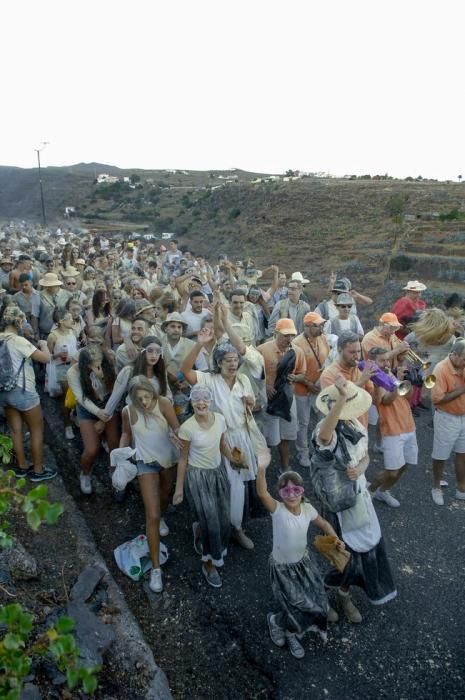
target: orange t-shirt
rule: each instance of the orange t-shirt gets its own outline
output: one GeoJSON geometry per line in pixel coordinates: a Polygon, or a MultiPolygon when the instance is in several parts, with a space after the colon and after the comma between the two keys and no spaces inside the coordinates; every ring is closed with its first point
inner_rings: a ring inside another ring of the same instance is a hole
{"type": "MultiPolygon", "coordinates": [[[[308,381],[315,383],[320,379],[321,369],[329,353],[329,347],[326,339],[324,335],[312,339],[311,343],[302,333],[293,340],[293,347],[301,349],[304,355],[306,364],[305,377],[308,381]],[[315,352],[311,351],[313,346],[315,352]]],[[[303,396],[310,394],[310,390],[304,385],[297,382],[294,386],[296,395],[303,396]]]]}
{"type": "MultiPolygon", "coordinates": [[[[277,346],[275,340],[271,340],[257,347],[257,351],[263,356],[265,369],[265,381],[268,386],[273,386],[276,378],[278,363],[287,351],[280,351],[277,346]]],[[[296,359],[293,374],[305,374],[306,368],[305,356],[300,348],[293,348],[296,354],[296,359]]],[[[294,391],[297,385],[293,384],[294,391]]]]}
{"type": "MultiPolygon", "coordinates": [[[[368,354],[369,350],[375,347],[380,347],[385,348],[387,352],[391,351],[401,342],[394,333],[388,339],[379,332],[378,328],[374,328],[365,335],[361,342],[362,352],[364,359],[368,359],[368,354]]],[[[392,358],[390,362],[391,368],[392,369],[397,366],[397,358],[392,358]]]]}
{"type": "Polygon", "coordinates": [[[397,396],[393,403],[389,404],[383,404],[381,400],[386,391],[380,387],[375,387],[374,401],[379,413],[380,423],[380,431],[382,437],[389,436],[394,436],[406,433],[414,432],[416,428],[411,410],[409,401],[406,396],[397,396]]]}
{"type": "Polygon", "coordinates": [[[432,401],[435,407],[442,411],[455,415],[465,415],[465,393],[450,402],[442,404],[438,403],[445,395],[457,389],[465,386],[465,381],[464,370],[458,370],[453,367],[449,357],[448,357],[436,364],[434,371],[436,378],[436,383],[432,390],[432,401]]]}
{"type": "MultiPolygon", "coordinates": [[[[357,366],[347,369],[341,366],[337,359],[325,369],[321,375],[320,380],[321,387],[324,388],[334,384],[338,375],[341,375],[351,382],[356,383],[359,381],[362,373],[357,366]]],[[[373,382],[370,380],[362,387],[373,396],[374,390],[373,382]]],[[[357,418],[366,428],[368,425],[368,411],[361,416],[357,418]]]]}

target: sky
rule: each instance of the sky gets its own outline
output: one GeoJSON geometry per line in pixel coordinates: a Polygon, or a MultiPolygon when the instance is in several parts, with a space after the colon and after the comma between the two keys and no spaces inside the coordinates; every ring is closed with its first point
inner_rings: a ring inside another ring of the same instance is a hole
{"type": "Polygon", "coordinates": [[[290,168],[336,175],[388,174],[397,177],[465,178],[465,141],[461,122],[463,106],[463,3],[459,1],[403,0],[265,0],[168,0],[110,0],[40,0],[4,0],[0,5],[2,85],[2,105],[0,109],[0,164],[34,168],[40,143],[49,142],[40,154],[43,166],[95,161],[130,168],[203,170],[237,168],[258,172],[282,173],[290,168]]]}

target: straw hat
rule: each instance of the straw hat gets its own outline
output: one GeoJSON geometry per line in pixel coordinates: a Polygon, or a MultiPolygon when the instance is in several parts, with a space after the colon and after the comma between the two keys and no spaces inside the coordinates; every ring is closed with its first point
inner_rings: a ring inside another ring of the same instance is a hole
{"type": "Polygon", "coordinates": [[[73,266],[70,266],[62,272],[62,277],[76,277],[80,275],[80,271],[78,270],[73,266]]]}
{"type": "MultiPolygon", "coordinates": [[[[357,418],[367,412],[372,402],[370,394],[362,388],[347,380],[346,389],[348,397],[343,407],[339,419],[346,420],[357,418]]],[[[340,395],[338,389],[334,384],[322,390],[318,395],[316,399],[316,407],[325,415],[327,415],[340,395]]]]}
{"type": "Polygon", "coordinates": [[[305,284],[309,283],[309,279],[304,278],[301,272],[293,272],[291,276],[291,281],[296,281],[302,283],[300,284],[305,284]]]}
{"type": "Polygon", "coordinates": [[[64,283],[58,278],[58,275],[54,273],[46,273],[43,278],[39,280],[39,285],[45,287],[60,286],[64,283]]]}
{"type": "Polygon", "coordinates": [[[165,320],[161,325],[162,330],[164,331],[167,325],[172,322],[181,323],[186,328],[188,324],[185,321],[182,317],[178,312],[175,312],[168,314],[165,320]]]}
{"type": "Polygon", "coordinates": [[[78,258],[75,262],[76,265],[81,265],[85,266],[86,264],[85,260],[82,258],[78,258]]]}
{"type": "Polygon", "coordinates": [[[419,292],[424,291],[427,289],[426,285],[425,285],[417,280],[413,280],[415,281],[409,281],[405,287],[402,288],[405,290],[410,291],[414,291],[419,292]]]}

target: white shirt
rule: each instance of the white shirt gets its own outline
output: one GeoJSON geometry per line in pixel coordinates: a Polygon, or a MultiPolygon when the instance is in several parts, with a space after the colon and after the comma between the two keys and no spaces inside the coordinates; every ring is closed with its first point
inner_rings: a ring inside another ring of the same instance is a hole
{"type": "Polygon", "coordinates": [[[205,469],[216,469],[220,464],[221,460],[220,445],[221,437],[226,430],[226,423],[223,416],[218,413],[213,413],[214,417],[214,423],[210,428],[206,429],[199,424],[194,415],[181,425],[178,434],[180,439],[190,442],[188,461],[190,467],[205,469]]]}
{"type": "Polygon", "coordinates": [[[246,396],[254,396],[253,390],[249,378],[243,375],[237,377],[232,390],[220,374],[209,374],[198,371],[196,371],[197,382],[199,386],[206,386],[212,391],[213,397],[213,403],[212,410],[220,411],[223,415],[228,429],[234,430],[245,425],[245,408],[242,398],[246,396]]]}
{"type": "Polygon", "coordinates": [[[274,560],[278,563],[288,564],[300,561],[304,555],[307,548],[307,533],[310,522],[318,517],[318,512],[310,503],[302,502],[299,515],[295,515],[289,511],[283,503],[278,502],[276,509],[271,515],[273,528],[273,546],[272,555],[274,560]]]}
{"type": "Polygon", "coordinates": [[[194,333],[198,333],[200,330],[202,321],[206,316],[210,316],[210,312],[206,309],[202,309],[200,313],[195,313],[190,309],[186,308],[181,314],[182,319],[187,323],[186,335],[190,335],[194,333]]]}

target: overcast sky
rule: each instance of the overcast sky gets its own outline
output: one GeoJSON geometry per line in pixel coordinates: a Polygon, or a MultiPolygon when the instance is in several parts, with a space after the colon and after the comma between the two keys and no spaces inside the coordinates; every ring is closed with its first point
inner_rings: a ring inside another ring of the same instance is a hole
{"type": "Polygon", "coordinates": [[[37,160],[33,149],[43,141],[51,142],[41,154],[44,166],[96,161],[124,167],[206,169],[242,168],[251,171],[284,172],[287,168],[329,172],[336,175],[372,173],[454,179],[465,171],[462,117],[464,73],[463,2],[418,0],[281,0],[174,0],[162,1],[50,0],[4,0],[0,5],[2,77],[0,119],[0,164],[33,167],[37,160]]]}

